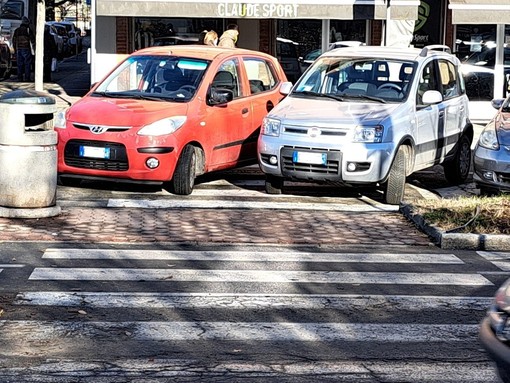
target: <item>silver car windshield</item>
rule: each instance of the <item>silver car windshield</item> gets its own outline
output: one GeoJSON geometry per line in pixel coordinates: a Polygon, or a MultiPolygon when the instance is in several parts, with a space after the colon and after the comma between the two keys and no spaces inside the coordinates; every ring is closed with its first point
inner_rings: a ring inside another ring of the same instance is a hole
{"type": "Polygon", "coordinates": [[[131,56],[117,68],[97,87],[92,96],[97,96],[117,98],[134,98],[158,101],[166,101],[187,102],[193,98],[209,65],[208,61],[204,60],[167,56],[131,56]]]}
{"type": "Polygon", "coordinates": [[[361,99],[376,102],[401,102],[407,99],[410,89],[415,70],[415,63],[410,61],[402,61],[374,58],[323,57],[314,62],[312,66],[301,78],[290,95],[298,97],[327,97],[336,99],[340,101],[349,101],[357,99],[361,99]]]}

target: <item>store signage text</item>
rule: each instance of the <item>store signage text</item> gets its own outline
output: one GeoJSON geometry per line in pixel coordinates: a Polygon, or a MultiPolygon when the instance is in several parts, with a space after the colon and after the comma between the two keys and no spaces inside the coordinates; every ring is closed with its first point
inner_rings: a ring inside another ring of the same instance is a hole
{"type": "Polygon", "coordinates": [[[234,17],[265,18],[294,18],[298,16],[298,4],[275,4],[245,3],[220,3],[218,6],[218,16],[228,18],[234,17]]]}

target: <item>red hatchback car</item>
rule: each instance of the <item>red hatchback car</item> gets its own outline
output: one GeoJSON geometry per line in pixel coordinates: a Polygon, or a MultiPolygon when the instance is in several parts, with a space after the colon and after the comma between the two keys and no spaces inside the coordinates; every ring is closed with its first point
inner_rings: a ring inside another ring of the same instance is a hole
{"type": "Polygon", "coordinates": [[[279,90],[286,77],[276,58],[256,51],[187,45],[154,47],[135,52],[122,62],[86,95],[67,110],[57,114],[54,124],[58,135],[58,171],[60,182],[70,184],[82,179],[103,179],[160,184],[167,183],[174,193],[184,195],[192,193],[196,176],[212,171],[256,163],[257,139],[263,118],[283,97],[279,90]]]}

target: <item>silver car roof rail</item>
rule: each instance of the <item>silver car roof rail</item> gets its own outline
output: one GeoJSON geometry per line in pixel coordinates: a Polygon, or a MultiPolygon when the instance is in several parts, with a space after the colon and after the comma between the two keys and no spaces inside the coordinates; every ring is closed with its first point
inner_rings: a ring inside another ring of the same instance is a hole
{"type": "Polygon", "coordinates": [[[434,45],[430,45],[423,47],[423,48],[420,53],[421,58],[422,57],[426,57],[427,56],[429,51],[442,51],[451,54],[451,48],[448,46],[446,45],[436,44],[434,45]]]}

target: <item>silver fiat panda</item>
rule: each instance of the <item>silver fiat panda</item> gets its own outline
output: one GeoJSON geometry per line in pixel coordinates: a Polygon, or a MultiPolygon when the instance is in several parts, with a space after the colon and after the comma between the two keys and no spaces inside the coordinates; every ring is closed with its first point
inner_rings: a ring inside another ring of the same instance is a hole
{"type": "Polygon", "coordinates": [[[406,175],[439,163],[443,165],[447,179],[452,183],[462,183],[468,177],[471,161],[471,144],[473,137],[473,128],[468,117],[468,100],[463,79],[459,72],[460,61],[449,53],[449,48],[444,46],[430,46],[422,49],[361,46],[353,48],[340,48],[325,53],[307,70],[292,89],[287,89],[287,96],[264,118],[258,142],[258,159],[260,167],[266,175],[266,193],[281,194],[285,180],[329,181],[352,186],[372,186],[383,190],[385,203],[399,204],[404,197],[406,175]]]}

